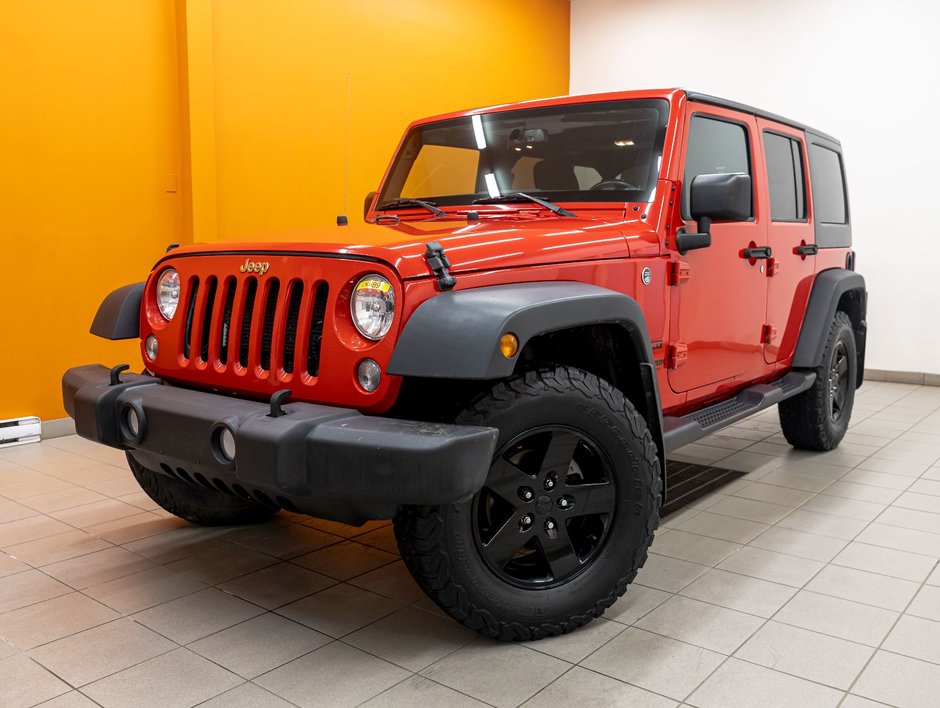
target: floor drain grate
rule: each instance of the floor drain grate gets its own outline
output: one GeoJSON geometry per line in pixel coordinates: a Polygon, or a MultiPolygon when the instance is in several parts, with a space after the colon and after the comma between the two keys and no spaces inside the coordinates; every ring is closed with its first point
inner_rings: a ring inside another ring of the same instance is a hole
{"type": "Polygon", "coordinates": [[[667,461],[666,469],[667,485],[667,503],[661,508],[661,517],[665,517],[680,510],[709,493],[718,489],[734,480],[743,476],[747,473],[720,468],[674,461],[667,461]]]}

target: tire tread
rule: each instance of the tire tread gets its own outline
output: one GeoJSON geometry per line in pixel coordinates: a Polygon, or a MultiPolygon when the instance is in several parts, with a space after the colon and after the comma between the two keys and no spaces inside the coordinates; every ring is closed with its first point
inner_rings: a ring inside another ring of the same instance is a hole
{"type": "Polygon", "coordinates": [[[646,469],[655,471],[648,487],[650,508],[644,542],[639,545],[623,574],[605,595],[595,600],[581,612],[572,614],[560,622],[540,622],[526,623],[501,621],[487,609],[473,602],[452,569],[450,560],[443,549],[441,537],[445,527],[443,516],[445,509],[439,506],[411,506],[403,508],[394,520],[394,529],[403,560],[420,587],[447,613],[468,627],[486,636],[505,641],[530,641],[567,633],[602,615],[626,590],[646,561],[658,523],[663,491],[657,449],[643,418],[622,393],[603,380],[574,368],[559,367],[534,370],[495,385],[491,391],[478,397],[466,410],[461,422],[484,425],[493,411],[507,408],[518,398],[538,395],[549,390],[561,393],[575,389],[585,396],[602,402],[612,413],[625,419],[632,433],[641,443],[646,469]]]}
{"type": "MultiPolygon", "coordinates": [[[[851,415],[851,407],[846,414],[846,426],[836,427],[829,418],[828,403],[828,378],[829,374],[827,363],[841,332],[847,327],[851,333],[852,327],[851,320],[845,312],[837,311],[830,329],[821,362],[814,370],[816,379],[812,387],[797,396],[781,402],[778,406],[779,418],[783,434],[788,443],[795,448],[818,451],[828,451],[836,448],[844,437],[848,421],[851,415]]],[[[851,375],[855,367],[850,367],[850,387],[855,385],[851,375]]],[[[854,357],[854,350],[849,353],[854,357]]]]}

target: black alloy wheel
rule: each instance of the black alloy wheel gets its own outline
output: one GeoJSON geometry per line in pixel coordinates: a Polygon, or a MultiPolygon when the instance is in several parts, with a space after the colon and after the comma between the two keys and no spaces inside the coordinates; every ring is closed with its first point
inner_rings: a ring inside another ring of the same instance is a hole
{"type": "Polygon", "coordinates": [[[856,343],[852,321],[845,312],[837,311],[830,326],[824,349],[817,366],[812,370],[815,375],[815,380],[810,388],[794,397],[781,401],[778,408],[782,432],[787,441],[796,448],[808,450],[827,451],[837,447],[847,431],[851,418],[858,376],[858,367],[856,343]]]}
{"type": "Polygon", "coordinates": [[[395,519],[395,533],[405,566],[428,596],[456,620],[486,636],[512,641],[531,640],[566,633],[601,615],[625,591],[645,561],[658,522],[662,493],[661,465],[645,419],[623,393],[593,374],[569,366],[532,370],[497,383],[468,404],[455,420],[459,424],[495,427],[501,431],[483,488],[470,499],[447,505],[403,507],[395,519]]]}
{"type": "Polygon", "coordinates": [[[831,420],[835,423],[839,422],[844,412],[846,399],[849,387],[849,360],[844,341],[838,340],[833,349],[829,374],[829,412],[831,420]]]}
{"type": "Polygon", "coordinates": [[[495,574],[508,582],[527,589],[557,586],[579,573],[604,544],[617,506],[617,488],[609,460],[586,434],[570,428],[550,427],[527,431],[506,444],[496,455],[483,489],[474,499],[473,519],[482,558],[495,574]]]}

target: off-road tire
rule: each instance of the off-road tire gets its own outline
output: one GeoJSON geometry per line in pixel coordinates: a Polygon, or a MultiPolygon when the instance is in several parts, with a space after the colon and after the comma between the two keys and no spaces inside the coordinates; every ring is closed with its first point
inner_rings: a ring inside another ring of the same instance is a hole
{"type": "MultiPolygon", "coordinates": [[[[567,580],[538,590],[513,585],[494,571],[483,556],[483,544],[475,534],[474,510],[486,488],[469,501],[443,506],[413,506],[402,508],[393,523],[402,559],[420,587],[451,617],[483,635],[506,641],[528,641],[566,633],[598,617],[622,595],[645,562],[658,524],[663,489],[657,450],[644,419],[620,391],[595,376],[569,366],[535,371],[498,383],[464,409],[455,423],[497,427],[500,433],[488,483],[506,445],[525,438],[529,431],[540,431],[546,426],[564,426],[591,439],[611,463],[606,468],[615,489],[609,493],[614,511],[604,516],[607,531],[591,558],[567,580]]],[[[569,490],[570,471],[555,494],[569,490]]]]}
{"type": "Polygon", "coordinates": [[[134,476],[146,494],[163,509],[179,517],[196,524],[206,526],[239,525],[259,523],[270,519],[279,509],[239,498],[222,492],[214,492],[153,471],[141,465],[131,454],[127,453],[128,464],[134,476]]]}
{"type": "Polygon", "coordinates": [[[837,447],[847,431],[854,402],[857,377],[856,343],[851,321],[846,313],[837,310],[830,329],[821,361],[814,370],[816,380],[810,389],[779,404],[778,408],[780,421],[784,437],[795,448],[819,451],[828,451],[837,447]],[[837,360],[844,361],[844,396],[837,420],[832,417],[833,393],[831,380],[837,360]]]}

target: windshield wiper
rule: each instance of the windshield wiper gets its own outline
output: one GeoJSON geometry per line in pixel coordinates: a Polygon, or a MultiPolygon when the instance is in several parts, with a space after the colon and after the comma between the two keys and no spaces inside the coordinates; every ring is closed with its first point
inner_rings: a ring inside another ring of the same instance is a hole
{"type": "Polygon", "coordinates": [[[393,210],[414,207],[420,207],[426,209],[431,212],[436,216],[443,216],[447,213],[440,209],[432,202],[416,199],[407,198],[394,200],[378,207],[377,211],[393,210]]]}
{"type": "Polygon", "coordinates": [[[473,200],[473,204],[487,204],[506,203],[524,201],[528,200],[537,204],[547,209],[560,216],[567,217],[575,217],[576,214],[546,200],[521,192],[517,192],[498,196],[481,198],[473,200]]]}

